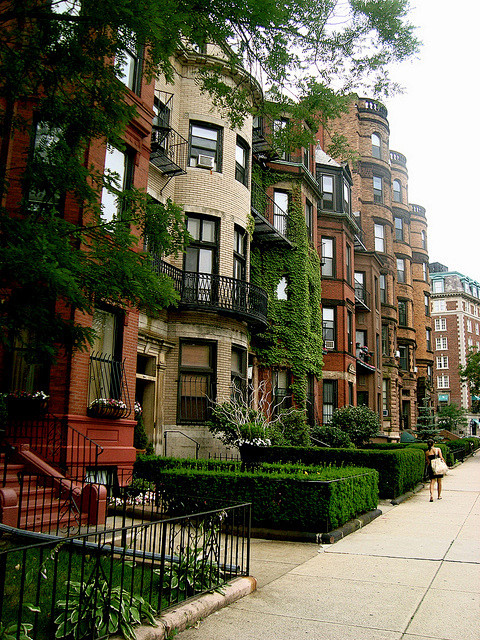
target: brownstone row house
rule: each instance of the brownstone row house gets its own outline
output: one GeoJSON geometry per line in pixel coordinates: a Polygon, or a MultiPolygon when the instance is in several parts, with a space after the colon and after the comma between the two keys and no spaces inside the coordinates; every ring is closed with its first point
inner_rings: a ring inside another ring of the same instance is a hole
{"type": "MultiPolygon", "coordinates": [[[[276,151],[266,142],[269,128],[283,126],[282,120],[270,123],[247,117],[242,126],[234,130],[196,82],[199,65],[218,60],[217,51],[209,45],[201,52],[185,47],[175,58],[176,75],[172,85],[159,78],[151,85],[143,81],[138,59],[132,58],[128,99],[138,108],[125,133],[126,151],[92,143],[87,161],[117,171],[125,186],[134,185],[162,203],[169,198],[182,204],[191,241],[183,255],[154,257],[159,272],[172,277],[179,297],[178,304],[154,316],[100,304],[93,317],[81,319],[96,328],[98,338],[89,353],[65,353],[48,373],[24,363],[20,350],[3,355],[3,387],[8,392],[42,390],[50,395],[49,412],[102,449],[98,460],[102,478],[131,471],[133,461],[134,399],[141,405],[148,437],[158,454],[189,456],[227,452],[205,428],[213,403],[238,398],[258,404],[260,393],[267,394],[270,413],[291,405],[305,410],[309,424],[326,424],[335,408],[350,404],[365,404],[381,415],[384,434],[393,437],[416,423],[417,406],[429,389],[433,359],[431,331],[425,209],[408,204],[406,158],[389,149],[387,112],[379,102],[358,98],[338,125],[360,157],[351,167],[328,156],[323,131],[318,132],[318,144],[289,154],[276,151]],[[123,409],[111,415],[97,406],[102,398],[121,400],[123,409]]],[[[12,164],[31,150],[31,140],[42,133],[33,128],[12,139],[12,164]]],[[[115,203],[108,192],[101,197],[105,216],[116,216],[115,203]]],[[[77,220],[82,214],[67,197],[65,215],[77,220]]],[[[5,205],[14,212],[17,203],[14,189],[5,205]]]]}

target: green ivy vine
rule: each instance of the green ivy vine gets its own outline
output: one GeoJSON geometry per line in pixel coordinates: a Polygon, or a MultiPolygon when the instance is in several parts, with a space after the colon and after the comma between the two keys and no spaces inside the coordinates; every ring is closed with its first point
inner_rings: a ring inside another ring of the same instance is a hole
{"type": "MultiPolygon", "coordinates": [[[[288,250],[283,247],[268,248],[252,246],[251,255],[251,280],[266,290],[268,297],[268,309],[269,327],[263,332],[252,336],[252,346],[256,353],[260,364],[266,367],[279,366],[288,367],[292,373],[292,394],[298,407],[306,407],[308,373],[320,377],[323,363],[322,351],[323,349],[321,315],[321,270],[319,257],[314,247],[309,242],[302,203],[300,184],[294,183],[289,204],[289,238],[295,246],[288,250]],[[277,287],[282,277],[286,277],[287,283],[288,300],[277,300],[277,287]]],[[[267,185],[264,178],[261,183],[266,186],[286,179],[284,175],[267,174],[267,185]]]]}

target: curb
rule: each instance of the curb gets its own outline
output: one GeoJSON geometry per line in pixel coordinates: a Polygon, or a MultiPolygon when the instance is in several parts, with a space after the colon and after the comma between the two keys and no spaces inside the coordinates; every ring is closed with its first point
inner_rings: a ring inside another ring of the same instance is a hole
{"type": "Polygon", "coordinates": [[[417,493],[425,488],[425,484],[423,483],[419,483],[414,489],[403,494],[391,500],[391,504],[393,505],[397,505],[410,498],[417,493]]]}
{"type": "MultiPolygon", "coordinates": [[[[172,633],[177,633],[193,626],[201,620],[256,590],[257,582],[254,577],[250,576],[235,579],[229,584],[222,588],[223,593],[215,592],[208,593],[169,611],[157,619],[158,627],[144,625],[135,629],[135,636],[137,640],[164,640],[170,637],[172,633]]],[[[124,640],[119,636],[112,636],[110,640],[124,640]]]]}
{"type": "Polygon", "coordinates": [[[299,542],[303,542],[331,544],[361,528],[382,514],[381,509],[376,509],[360,515],[358,517],[346,523],[341,527],[335,530],[325,533],[279,530],[263,528],[252,528],[251,533],[252,537],[257,538],[299,542]]]}

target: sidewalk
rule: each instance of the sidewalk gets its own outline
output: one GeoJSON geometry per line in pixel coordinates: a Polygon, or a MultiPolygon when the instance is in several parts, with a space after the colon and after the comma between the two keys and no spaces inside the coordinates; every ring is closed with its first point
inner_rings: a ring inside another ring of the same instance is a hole
{"type": "Polygon", "coordinates": [[[362,640],[480,640],[480,453],[453,470],[444,480],[443,500],[430,503],[427,488],[396,507],[387,502],[380,504],[383,514],[367,526],[332,545],[252,540],[252,574],[258,581],[258,590],[212,615],[193,628],[179,634],[180,640],[362,640]]]}

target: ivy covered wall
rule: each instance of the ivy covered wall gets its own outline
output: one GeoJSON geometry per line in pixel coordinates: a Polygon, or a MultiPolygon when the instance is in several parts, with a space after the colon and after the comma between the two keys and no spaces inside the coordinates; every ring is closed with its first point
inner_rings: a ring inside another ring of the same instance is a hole
{"type": "MultiPolygon", "coordinates": [[[[263,332],[252,336],[252,347],[258,358],[259,364],[266,367],[288,367],[293,374],[292,393],[297,406],[305,408],[307,393],[307,377],[310,373],[320,378],[323,363],[322,352],[323,347],[321,313],[321,269],[319,257],[316,250],[310,243],[308,238],[300,184],[294,181],[289,200],[289,231],[288,236],[294,245],[291,249],[283,246],[256,246],[253,241],[251,248],[251,281],[265,289],[268,295],[268,309],[269,327],[263,332]],[[277,299],[277,287],[282,277],[286,277],[288,300],[277,299]]],[[[280,179],[285,180],[283,174],[280,179]]]]}

